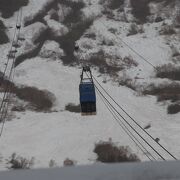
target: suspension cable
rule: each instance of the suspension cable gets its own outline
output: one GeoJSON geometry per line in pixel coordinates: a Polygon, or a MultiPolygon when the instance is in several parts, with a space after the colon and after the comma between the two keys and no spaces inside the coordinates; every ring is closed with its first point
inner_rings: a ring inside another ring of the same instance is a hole
{"type": "Polygon", "coordinates": [[[92,76],[95,81],[102,89],[114,103],[128,116],[140,129],[144,132],[155,142],[164,150],[174,159],[177,160],[177,158],[171,153],[162,145],[153,138],[152,135],[151,135],[146,131],[136,122],[134,118],[127,113],[124,109],[125,108],[121,108],[123,107],[119,105],[114,99],[113,97],[112,99],[112,97],[103,87],[96,79],[93,75],[92,76]]]}
{"type": "MultiPolygon", "coordinates": [[[[155,67],[156,66],[152,64],[148,59],[144,57],[139,53],[135,50],[129,45],[124,41],[121,39],[123,38],[121,38],[115,34],[113,35],[118,39],[125,45],[133,52],[138,56],[149,65],[155,69],[155,70],[159,70],[155,67]]],[[[103,21],[99,20],[104,26],[104,27],[109,28],[107,26],[103,21]]]]}
{"type": "MultiPolygon", "coordinates": [[[[0,117],[0,122],[3,122],[2,125],[0,132],[0,138],[2,135],[3,131],[7,115],[8,111],[8,109],[11,97],[11,90],[13,85],[14,73],[13,71],[15,62],[15,54],[17,50],[17,47],[15,47],[15,49],[13,53],[12,52],[13,43],[17,44],[20,32],[22,17],[22,7],[18,13],[16,21],[16,26],[13,38],[11,45],[10,52],[8,53],[12,53],[12,55],[13,61],[11,66],[10,71],[7,82],[4,94],[0,107],[1,114],[0,117]],[[5,101],[6,98],[6,103],[5,101]],[[18,33],[17,31],[18,29],[18,33]],[[16,41],[15,39],[16,37],[16,41]]],[[[3,75],[3,82],[4,80],[5,74],[9,63],[10,57],[9,55],[8,58],[5,69],[3,75]]]]}
{"type": "Polygon", "coordinates": [[[118,124],[126,133],[130,138],[143,153],[151,162],[152,160],[148,155],[148,154],[155,160],[156,160],[155,158],[143,145],[133,134],[120,119],[115,113],[111,106],[110,107],[104,98],[103,100],[103,98],[99,91],[97,91],[102,101],[109,111],[115,120],[118,124]]]}
{"type": "Polygon", "coordinates": [[[123,116],[118,112],[116,108],[114,108],[114,107],[102,93],[96,85],[94,83],[95,87],[103,97],[105,99],[106,99],[107,102],[114,110],[124,121],[139,137],[154,151],[162,160],[165,160],[165,158],[154,148],[149,144],[151,143],[147,143],[149,142],[139,134],[141,133],[137,132],[137,131],[123,116]]]}

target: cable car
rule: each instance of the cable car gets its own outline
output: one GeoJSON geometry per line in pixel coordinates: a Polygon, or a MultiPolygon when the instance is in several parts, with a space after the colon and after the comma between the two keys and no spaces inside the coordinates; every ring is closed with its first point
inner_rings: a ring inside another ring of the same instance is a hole
{"type": "Polygon", "coordinates": [[[81,75],[81,79],[79,87],[80,99],[81,111],[81,115],[96,115],[96,98],[95,89],[94,85],[90,68],[87,65],[85,68],[84,66],[81,75]]]}

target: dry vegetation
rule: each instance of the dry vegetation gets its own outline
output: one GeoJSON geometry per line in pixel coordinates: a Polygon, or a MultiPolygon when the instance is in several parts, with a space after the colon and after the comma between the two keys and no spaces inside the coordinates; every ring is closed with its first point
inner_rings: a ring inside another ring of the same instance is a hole
{"type": "Polygon", "coordinates": [[[126,68],[128,68],[126,69],[139,65],[129,56],[130,57],[125,57],[123,58],[111,55],[105,53],[103,49],[101,49],[96,53],[92,54],[90,58],[88,59],[89,63],[95,66],[96,67],[98,67],[100,73],[105,74],[107,74],[111,76],[117,76],[117,73],[122,70],[126,68]]]}
{"type": "Polygon", "coordinates": [[[139,22],[143,23],[146,22],[148,14],[149,16],[150,14],[150,10],[148,6],[149,0],[138,0],[134,1],[136,0],[131,0],[131,4],[133,9],[132,12],[135,17],[139,20],[139,22]]]}
{"type": "Polygon", "coordinates": [[[110,163],[125,162],[133,162],[140,161],[140,159],[135,154],[131,153],[130,149],[127,147],[122,146],[118,147],[113,143],[108,141],[109,142],[103,142],[103,141],[96,144],[95,143],[95,147],[94,151],[97,155],[97,161],[98,161],[106,163],[110,163]]]}
{"type": "Polygon", "coordinates": [[[51,108],[53,107],[53,103],[55,99],[54,95],[51,93],[45,90],[40,90],[34,87],[30,87],[24,86],[19,87],[12,83],[6,80],[2,82],[0,91],[3,92],[8,88],[9,90],[10,88],[10,92],[14,94],[20,99],[29,103],[25,106],[27,107],[15,106],[12,109],[12,110],[17,111],[24,111],[25,108],[36,111],[43,112],[50,112],[51,108]]]}
{"type": "Polygon", "coordinates": [[[127,36],[134,35],[139,33],[143,33],[144,31],[142,26],[138,26],[136,23],[132,23],[130,26],[129,31],[127,34],[127,36]]]}
{"type": "Polygon", "coordinates": [[[81,108],[80,105],[76,105],[72,103],[70,103],[65,106],[65,110],[70,111],[68,112],[80,113],[81,112],[81,108]]]}
{"type": "Polygon", "coordinates": [[[11,169],[17,169],[15,170],[20,169],[29,169],[33,166],[34,162],[34,158],[29,159],[31,160],[25,158],[21,156],[17,156],[16,153],[13,153],[9,159],[7,161],[8,166],[9,164],[8,168],[11,169]]]}
{"type": "Polygon", "coordinates": [[[78,63],[78,62],[75,56],[74,57],[74,52],[75,42],[80,39],[80,38],[84,33],[92,24],[93,21],[91,20],[88,20],[84,21],[79,21],[79,23],[73,26],[71,30],[65,35],[59,38],[58,42],[59,42],[61,47],[64,51],[65,52],[65,56],[62,57],[62,60],[65,65],[70,65],[74,63],[78,63]]]}
{"type": "Polygon", "coordinates": [[[0,20],[0,44],[3,44],[9,42],[9,39],[5,31],[6,31],[6,27],[4,25],[3,21],[0,20]]]}
{"type": "Polygon", "coordinates": [[[8,18],[12,16],[15,11],[19,10],[22,6],[26,6],[29,2],[29,0],[0,0],[0,12],[2,13],[2,17],[4,18],[8,18]]]}
{"type": "MultiPolygon", "coordinates": [[[[132,12],[136,19],[137,19],[138,23],[143,23],[147,22],[148,19],[147,19],[150,14],[151,16],[149,5],[150,2],[154,2],[159,3],[159,2],[163,3],[163,7],[165,7],[169,5],[174,6],[175,6],[175,0],[129,0],[131,1],[132,9],[133,7],[132,12]]],[[[156,19],[156,21],[160,21],[163,19],[156,19]]]]}
{"type": "Polygon", "coordinates": [[[170,25],[164,24],[161,28],[159,32],[160,35],[172,35],[176,33],[175,29],[174,29],[173,25],[170,25]]]}
{"type": "Polygon", "coordinates": [[[180,67],[170,64],[165,64],[165,65],[157,67],[156,76],[156,77],[161,78],[167,78],[173,80],[179,80],[180,82],[180,67]]]}
{"type": "Polygon", "coordinates": [[[180,84],[178,83],[164,83],[166,84],[161,84],[157,86],[153,85],[154,84],[149,85],[149,87],[142,93],[146,94],[153,95],[157,96],[157,100],[160,101],[170,101],[171,103],[168,107],[167,112],[170,114],[174,114],[180,112],[180,84]]]}

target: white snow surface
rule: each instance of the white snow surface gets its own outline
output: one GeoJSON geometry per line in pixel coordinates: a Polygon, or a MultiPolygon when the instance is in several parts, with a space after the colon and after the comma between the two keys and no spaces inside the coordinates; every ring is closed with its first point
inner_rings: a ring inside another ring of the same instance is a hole
{"type": "MultiPolygon", "coordinates": [[[[101,140],[108,141],[109,138],[118,145],[127,145],[139,156],[142,161],[147,161],[147,158],[129,138],[113,119],[111,115],[103,104],[100,98],[97,96],[97,116],[82,116],[78,113],[72,113],[64,110],[66,105],[69,103],[79,104],[79,93],[78,89],[80,77],[81,68],[65,66],[60,61],[56,61],[46,58],[38,57],[25,61],[16,67],[14,82],[20,85],[34,86],[40,89],[44,89],[50,91],[55,95],[56,99],[51,113],[41,113],[29,111],[15,113],[15,118],[6,122],[3,134],[0,140],[0,145],[2,161],[0,168],[2,170],[6,169],[6,160],[14,152],[24,157],[28,158],[35,157],[34,168],[48,167],[50,159],[54,159],[59,166],[63,166],[63,162],[67,157],[76,161],[78,165],[89,164],[95,163],[96,155],[93,151],[95,144],[101,140]]],[[[112,47],[102,47],[107,51],[113,54],[123,57],[131,55],[138,63],[138,67],[128,70],[128,75],[132,77],[137,75],[144,78],[144,82],[148,81],[154,72],[153,68],[151,67],[135,54],[128,50],[124,44],[116,37],[119,37],[130,46],[155,65],[163,64],[168,62],[171,55],[170,47],[165,42],[162,36],[158,36],[155,30],[155,25],[144,25],[145,33],[130,36],[126,36],[126,32],[129,27],[129,23],[120,23],[116,21],[110,21],[103,17],[96,20],[91,28],[94,31],[98,38],[91,43],[91,49],[82,55],[86,56],[97,50],[99,42],[106,39],[114,41],[115,45],[112,47]],[[118,30],[116,36],[107,30],[112,27],[118,30]]],[[[158,137],[163,145],[173,154],[180,159],[179,149],[180,151],[180,141],[178,140],[180,135],[180,114],[171,115],[167,115],[166,107],[156,102],[156,98],[152,96],[139,96],[132,90],[126,87],[120,86],[110,80],[105,84],[102,83],[105,77],[92,68],[93,75],[123,108],[143,127],[150,123],[152,127],[147,130],[154,138],[158,137]]],[[[32,11],[32,14],[39,11],[48,0],[38,1],[38,7],[35,0],[30,0],[30,4],[24,8],[23,12],[28,12],[32,11]]],[[[1,57],[4,61],[1,61],[1,68],[3,68],[7,53],[9,44],[0,46],[1,57]]],[[[57,49],[57,45],[53,42],[47,42],[43,47],[42,51],[51,51],[53,48],[57,49]]],[[[96,1],[92,1],[92,7],[87,11],[87,15],[92,10],[95,16],[100,8],[98,4],[94,9],[96,1]]],[[[52,29],[58,29],[59,26],[53,22],[47,21],[53,24],[52,29]]],[[[134,127],[138,129],[124,113],[120,111],[134,127]]],[[[150,141],[159,151],[163,151],[155,143],[150,141]]],[[[32,34],[36,31],[36,24],[32,32],[28,31],[27,35],[32,34]]],[[[80,38],[79,43],[87,42],[85,38],[80,38]]],[[[167,153],[162,154],[167,159],[171,159],[167,153]]],[[[12,23],[14,17],[9,19],[8,24],[12,23]]],[[[37,28],[41,28],[41,23],[38,23],[37,28]]],[[[150,139],[144,134],[144,138],[150,139]]]]}

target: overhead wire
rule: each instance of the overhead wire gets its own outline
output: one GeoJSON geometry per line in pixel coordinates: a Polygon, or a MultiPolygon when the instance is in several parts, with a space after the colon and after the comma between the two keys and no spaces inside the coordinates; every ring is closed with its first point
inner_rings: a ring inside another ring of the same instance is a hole
{"type": "MultiPolygon", "coordinates": [[[[177,160],[177,158],[171,153],[162,145],[158,142],[146,131],[129,115],[119,104],[114,101],[115,100],[111,97],[109,95],[101,85],[101,89],[102,87],[103,89],[113,101],[114,102],[117,104],[115,105],[118,105],[122,111],[126,113],[127,116],[128,114],[128,117],[132,119],[136,125],[138,125],[139,128],[143,130],[146,134],[164,150],[174,159],[177,160]]],[[[137,55],[143,60],[156,70],[158,69],[148,60],[148,59],[144,57],[139,53],[135,50],[118,36],[115,34],[114,34],[118,40],[119,39],[122,42],[132,51],[137,55]]],[[[104,27],[108,28],[107,27],[104,22],[103,23],[100,19],[99,21],[104,25],[104,27]]]]}
{"type": "Polygon", "coordinates": [[[106,99],[107,102],[113,109],[123,120],[138,136],[153,150],[162,160],[166,160],[152,145],[138,132],[137,131],[124,117],[120,114],[117,110],[108,100],[101,92],[98,87],[94,84],[96,89],[101,93],[104,99],[106,99]]]}
{"type": "MultiPolygon", "coordinates": [[[[119,115],[130,128],[144,141],[157,155],[163,160],[165,160],[165,159],[154,147],[149,144],[151,143],[147,143],[149,142],[139,134],[141,133],[138,133],[136,129],[121,115],[117,110],[115,107],[114,109],[114,107],[103,94],[96,85],[95,83],[94,85],[96,89],[101,95],[105,100],[107,103],[114,111],[115,112],[119,115]]],[[[86,74],[88,77],[90,76],[86,73],[86,74]]],[[[93,78],[93,75],[92,76],[93,78]]]]}
{"type": "Polygon", "coordinates": [[[177,160],[177,158],[171,153],[162,145],[153,138],[151,134],[150,134],[145,130],[144,129],[144,128],[140,126],[134,118],[127,113],[127,111],[125,111],[125,109],[117,103],[114,99],[104,88],[96,79],[93,75],[92,76],[94,80],[102,89],[113,102],[127,115],[140,129],[145,133],[156,143],[174,159],[177,160]]]}
{"type": "Polygon", "coordinates": [[[151,159],[152,157],[156,162],[156,159],[144,146],[133,134],[126,126],[117,115],[116,115],[111,106],[109,106],[105,99],[104,99],[98,89],[97,91],[102,101],[109,111],[115,120],[118,124],[125,132],[135,144],[143,153],[150,161],[154,161],[151,159]],[[149,154],[151,157],[151,158],[150,159],[149,154]]]}
{"type": "MultiPolygon", "coordinates": [[[[6,119],[8,112],[8,108],[10,101],[12,93],[11,90],[12,90],[14,75],[13,69],[14,71],[15,58],[15,54],[17,50],[17,47],[15,47],[15,49],[12,54],[13,54],[12,56],[13,62],[12,62],[9,75],[6,81],[7,82],[6,85],[4,94],[0,107],[1,114],[0,115],[0,122],[2,122],[2,126],[0,132],[0,138],[2,135],[6,119]]],[[[18,13],[16,21],[16,25],[14,34],[10,49],[9,53],[13,52],[12,51],[13,43],[18,44],[18,39],[20,32],[22,17],[22,8],[21,8],[18,13]],[[18,29],[18,33],[17,31],[18,29]],[[16,41],[15,39],[16,37],[16,41]],[[21,24],[18,24],[19,23],[21,24]]],[[[3,77],[3,82],[4,80],[5,74],[9,63],[10,57],[9,55],[8,58],[4,72],[3,77]]]]}
{"type": "MultiPolygon", "coordinates": [[[[155,70],[159,70],[155,67],[156,66],[152,64],[147,58],[143,57],[140,53],[135,50],[129,45],[124,41],[121,39],[123,38],[121,38],[115,34],[113,35],[118,39],[125,45],[133,52],[138,56],[149,65],[155,69],[155,70]]],[[[108,28],[106,24],[105,26],[105,23],[100,20],[99,20],[104,26],[104,27],[108,28]]]]}

